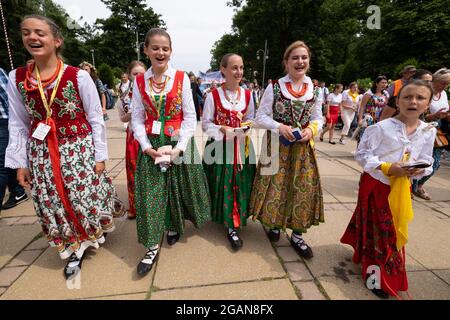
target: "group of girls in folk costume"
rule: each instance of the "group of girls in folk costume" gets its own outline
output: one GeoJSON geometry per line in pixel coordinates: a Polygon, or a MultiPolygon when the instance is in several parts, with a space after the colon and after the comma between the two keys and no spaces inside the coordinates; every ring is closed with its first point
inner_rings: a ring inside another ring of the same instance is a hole
{"type": "Polygon", "coordinates": [[[6,153],[6,167],[17,168],[17,179],[22,186],[30,188],[35,210],[45,235],[51,246],[56,247],[61,258],[70,260],[64,270],[66,278],[78,273],[85,250],[90,247],[98,248],[105,240],[104,234],[114,230],[113,216],[115,191],[111,180],[105,173],[105,162],[108,158],[106,139],[106,130],[102,114],[102,109],[95,85],[87,72],[65,64],[59,56],[63,42],[61,32],[56,24],[43,16],[31,15],[25,17],[21,25],[22,38],[25,49],[32,55],[33,59],[27,66],[11,71],[8,93],[10,103],[9,144],[6,153]]]}
{"type": "Polygon", "coordinates": [[[133,131],[133,124],[131,120],[132,110],[132,83],[137,75],[145,73],[146,69],[145,65],[139,61],[132,61],[129,66],[127,72],[129,78],[127,86],[119,86],[119,98],[117,104],[119,114],[121,122],[128,123],[126,131],[126,153],[125,151],[128,197],[129,203],[128,218],[133,220],[136,216],[135,197],[135,186],[134,177],[136,170],[136,166],[139,148],[139,142],[134,138],[133,131]]]}
{"type": "Polygon", "coordinates": [[[367,287],[380,297],[397,296],[399,291],[407,291],[408,287],[405,266],[405,245],[408,239],[408,223],[413,217],[410,188],[410,177],[418,178],[430,174],[432,170],[432,152],[436,131],[433,126],[419,120],[420,115],[428,109],[433,95],[432,88],[428,83],[418,80],[402,87],[397,97],[397,105],[400,113],[396,117],[385,120],[367,128],[361,140],[356,153],[356,160],[364,169],[360,182],[357,207],[340,242],[353,246],[354,250],[353,261],[362,265],[362,275],[367,287]],[[405,166],[418,161],[427,162],[430,166],[424,169],[405,166]]]}
{"type": "Polygon", "coordinates": [[[143,74],[137,76],[134,83],[132,103],[133,107],[132,116],[134,137],[139,142],[140,146],[135,177],[135,191],[136,217],[139,243],[143,244],[148,250],[138,266],[138,274],[143,275],[150,271],[159,252],[159,244],[163,233],[167,230],[167,241],[169,245],[175,244],[183,233],[185,228],[184,223],[185,219],[192,221],[195,227],[200,227],[210,219],[210,200],[206,178],[193,137],[196,127],[196,114],[188,76],[183,72],[170,67],[169,62],[172,52],[172,46],[169,34],[162,29],[151,29],[147,34],[145,40],[145,52],[151,62],[152,67],[143,74]],[[170,156],[174,164],[164,173],[155,160],[164,155],[170,156]],[[173,146],[171,150],[157,151],[164,146],[173,146]]]}
{"type": "Polygon", "coordinates": [[[387,104],[389,99],[389,93],[385,90],[387,86],[387,80],[386,76],[382,75],[376,78],[371,88],[364,95],[361,102],[358,114],[358,126],[360,130],[356,140],[360,141],[365,129],[369,126],[379,122],[383,110],[387,104]]]}
{"type": "Polygon", "coordinates": [[[266,88],[256,115],[256,122],[259,127],[268,130],[264,139],[267,143],[268,154],[272,157],[269,162],[265,159],[260,159],[253,187],[250,203],[250,211],[253,215],[253,220],[258,220],[269,229],[268,236],[271,241],[278,241],[280,234],[280,230],[292,229],[291,244],[300,256],[310,259],[313,255],[312,250],[302,238],[302,234],[310,227],[324,221],[323,197],[317,163],[313,146],[313,138],[323,125],[321,102],[311,80],[306,74],[310,65],[310,51],[306,44],[300,41],[296,41],[287,48],[284,55],[283,61],[287,75],[271,84],[266,88]],[[294,143],[285,145],[281,142],[275,150],[271,150],[273,145],[271,139],[279,139],[278,134],[271,134],[273,130],[278,131],[283,138],[294,143]],[[293,129],[300,130],[301,138],[297,140],[298,136],[294,135],[293,129]]]}
{"type": "Polygon", "coordinates": [[[338,121],[339,114],[342,108],[342,96],[343,84],[336,84],[334,89],[332,93],[328,95],[327,99],[326,108],[326,122],[327,126],[320,135],[320,141],[323,141],[324,134],[329,130],[329,144],[337,144],[333,140],[334,128],[338,121]]]}
{"type": "Polygon", "coordinates": [[[203,130],[210,138],[205,147],[204,162],[205,171],[207,175],[212,204],[212,220],[225,226],[228,230],[228,238],[233,249],[237,250],[242,248],[243,242],[236,230],[245,225],[250,213],[249,208],[250,195],[255,172],[256,160],[252,145],[247,133],[254,118],[254,102],[251,96],[251,91],[242,89],[239,85],[242,79],[244,67],[242,58],[235,54],[227,54],[221,60],[221,71],[226,80],[224,84],[208,93],[203,110],[202,126],[203,130]]]}

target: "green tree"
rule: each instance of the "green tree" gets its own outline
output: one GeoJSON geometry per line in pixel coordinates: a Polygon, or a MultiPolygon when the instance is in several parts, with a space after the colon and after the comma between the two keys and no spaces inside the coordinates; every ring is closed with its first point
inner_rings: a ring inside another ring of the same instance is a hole
{"type": "Polygon", "coordinates": [[[311,63],[311,73],[313,77],[329,81],[343,76],[348,69],[352,67],[350,49],[361,26],[360,17],[362,10],[358,5],[358,1],[350,0],[345,2],[333,0],[249,0],[245,1],[229,1],[229,5],[235,7],[236,13],[233,19],[233,33],[224,36],[216,44],[212,51],[213,55],[211,66],[215,66],[221,54],[232,49],[243,52],[245,66],[257,71],[261,77],[263,70],[263,62],[257,59],[257,52],[264,47],[265,39],[268,43],[269,57],[266,66],[266,78],[275,78],[280,76],[284,73],[282,62],[284,51],[289,44],[296,40],[302,40],[306,42],[313,52],[311,63]],[[230,40],[238,41],[237,45],[230,40]]]}
{"type": "MultiPolygon", "coordinates": [[[[11,52],[13,56],[14,68],[23,65],[32,57],[26,51],[23,46],[20,28],[20,23],[25,15],[37,13],[45,15],[55,21],[61,29],[64,39],[64,47],[69,49],[64,51],[63,54],[65,61],[70,64],[79,64],[79,57],[86,54],[86,50],[81,39],[81,35],[84,31],[83,28],[73,28],[64,9],[50,0],[0,0],[2,2],[5,18],[6,29],[11,47],[11,52]]],[[[1,28],[2,35],[0,37],[1,50],[0,51],[0,66],[6,70],[10,69],[8,53],[6,49],[6,39],[4,36],[3,24],[1,28]]]]}
{"type": "Polygon", "coordinates": [[[233,18],[233,32],[222,37],[213,48],[211,66],[216,67],[219,56],[224,52],[240,50],[243,54],[245,66],[250,67],[262,74],[262,63],[256,60],[256,51],[264,47],[264,41],[268,40],[269,58],[266,68],[267,78],[276,78],[283,74],[281,62],[284,50],[294,40],[304,40],[312,50],[310,75],[315,78],[329,82],[341,82],[346,84],[359,78],[374,77],[380,74],[385,74],[391,78],[398,78],[397,68],[410,58],[416,59],[422,67],[433,71],[447,64],[450,59],[450,7],[447,0],[424,1],[420,0],[350,0],[346,1],[334,0],[230,0],[227,4],[235,8],[236,12],[233,18]],[[367,22],[371,14],[366,11],[370,5],[378,5],[381,10],[381,29],[369,29],[367,22]]]}
{"type": "Polygon", "coordinates": [[[103,83],[108,85],[108,88],[113,88],[115,83],[115,79],[114,75],[113,70],[108,64],[104,63],[102,63],[98,68],[98,76],[102,81],[103,83]]]}
{"type": "Polygon", "coordinates": [[[125,72],[125,70],[118,67],[114,67],[113,70],[114,77],[120,79],[123,72],[125,72]]]}
{"type": "Polygon", "coordinates": [[[376,4],[381,7],[381,29],[373,30],[363,29],[356,50],[356,56],[361,66],[361,72],[372,77],[378,74],[385,74],[393,79],[398,78],[396,67],[403,63],[411,57],[419,61],[422,67],[434,71],[450,61],[450,36],[450,7],[447,0],[420,1],[393,0],[389,1],[367,1],[361,1],[363,5],[376,4]]]}
{"type": "Polygon", "coordinates": [[[114,67],[126,68],[129,62],[137,58],[136,43],[138,43],[141,60],[145,60],[142,49],[145,36],[149,29],[155,27],[164,27],[165,24],[160,15],[155,13],[151,7],[147,7],[144,0],[102,0],[103,3],[110,9],[112,13],[110,17],[106,19],[98,19],[96,22],[96,29],[102,32],[97,34],[95,38],[90,40],[90,45],[95,46],[96,55],[100,61],[108,64],[114,67]]]}

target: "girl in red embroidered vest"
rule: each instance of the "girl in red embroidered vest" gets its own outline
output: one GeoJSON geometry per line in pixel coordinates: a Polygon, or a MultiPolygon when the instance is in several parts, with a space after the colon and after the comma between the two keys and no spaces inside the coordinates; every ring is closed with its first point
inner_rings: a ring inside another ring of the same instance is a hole
{"type": "Polygon", "coordinates": [[[51,246],[57,248],[61,259],[70,259],[64,271],[67,278],[76,274],[80,269],[84,252],[89,247],[98,248],[105,240],[104,233],[113,231],[114,188],[111,181],[105,173],[105,162],[108,158],[105,127],[100,103],[95,85],[87,72],[71,66],[65,65],[59,57],[63,39],[58,26],[48,18],[36,14],[24,18],[21,25],[23,43],[28,52],[33,56],[34,62],[11,72],[8,93],[10,100],[10,137],[6,157],[6,167],[18,168],[17,176],[20,184],[30,188],[36,212],[43,230],[51,246]]]}
{"type": "MultiPolygon", "coordinates": [[[[133,135],[133,125],[131,120],[132,108],[131,100],[132,98],[132,84],[125,90],[119,89],[120,95],[120,99],[118,100],[117,107],[121,121],[128,124],[126,131],[126,165],[127,181],[129,205],[128,216],[129,219],[135,219],[136,215],[135,200],[135,188],[134,177],[136,169],[136,164],[138,156],[139,144],[133,135]]],[[[139,61],[134,61],[130,63],[127,72],[130,82],[132,83],[137,75],[145,73],[146,69],[145,65],[139,61]]]]}
{"type": "Polygon", "coordinates": [[[141,146],[138,157],[135,179],[136,192],[135,196],[138,239],[148,250],[137,269],[139,275],[146,275],[151,269],[159,252],[159,245],[163,233],[167,230],[167,241],[169,245],[175,244],[184,232],[184,219],[191,220],[196,227],[200,227],[210,219],[210,201],[206,177],[201,164],[201,159],[192,138],[196,128],[196,115],[189,78],[184,72],[173,69],[168,64],[172,51],[170,35],[164,29],[154,28],[147,33],[145,41],[145,52],[153,65],[145,74],[137,76],[134,83],[132,103],[133,107],[132,116],[134,136],[141,146]],[[163,154],[168,156],[172,166],[155,164],[163,154]],[[170,150],[160,151],[163,146],[170,150]]]}
{"type": "Polygon", "coordinates": [[[279,241],[280,230],[292,229],[291,244],[300,256],[306,258],[311,258],[313,254],[311,249],[301,237],[302,233],[312,226],[324,221],[323,199],[317,163],[313,147],[313,136],[317,134],[323,123],[322,116],[321,101],[318,97],[318,90],[314,90],[312,81],[306,74],[310,64],[310,50],[303,41],[296,41],[286,49],[283,61],[287,75],[271,84],[266,88],[256,115],[256,122],[259,127],[269,130],[263,140],[260,159],[250,201],[250,211],[254,216],[254,220],[259,220],[270,229],[268,236],[271,241],[279,241]],[[266,155],[271,155],[268,160],[266,155]]]}
{"type": "Polygon", "coordinates": [[[246,225],[246,221],[249,215],[248,208],[252,185],[254,177],[256,160],[252,145],[248,136],[249,129],[254,113],[254,105],[250,90],[243,90],[239,85],[243,75],[243,62],[241,57],[235,54],[227,54],[221,59],[221,71],[226,81],[221,87],[214,89],[208,94],[205,102],[202,123],[203,131],[211,138],[207,143],[204,154],[204,167],[207,174],[212,203],[212,219],[228,228],[228,238],[233,249],[237,250],[241,248],[243,243],[238,234],[236,229],[246,225]],[[238,132],[235,128],[247,128],[247,130],[238,132]]]}
{"type": "Polygon", "coordinates": [[[402,87],[396,99],[400,114],[395,117],[381,121],[367,128],[358,147],[355,157],[364,170],[359,183],[358,203],[350,222],[341,239],[342,243],[351,245],[354,249],[353,262],[361,265],[363,278],[368,289],[381,298],[388,298],[389,295],[398,297],[398,291],[407,291],[408,285],[405,264],[405,245],[408,239],[408,224],[413,217],[409,177],[420,178],[431,174],[433,170],[431,164],[433,163],[432,152],[436,129],[418,119],[429,107],[432,97],[432,88],[428,83],[417,80],[402,87]],[[431,166],[423,169],[405,167],[408,162],[423,161],[431,166]]]}

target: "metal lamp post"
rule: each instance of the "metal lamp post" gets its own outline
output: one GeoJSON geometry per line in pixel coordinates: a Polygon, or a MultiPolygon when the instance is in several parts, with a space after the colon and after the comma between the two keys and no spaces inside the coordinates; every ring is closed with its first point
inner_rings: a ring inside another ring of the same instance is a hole
{"type": "Polygon", "coordinates": [[[259,61],[260,57],[259,53],[262,52],[263,54],[263,67],[262,84],[263,89],[265,85],[264,80],[265,82],[265,73],[266,61],[269,57],[268,55],[267,40],[265,40],[265,46],[264,50],[261,49],[257,50],[256,55],[257,53],[257,58],[259,61]]]}
{"type": "Polygon", "coordinates": [[[95,62],[94,51],[96,50],[92,49],[89,51],[91,51],[92,57],[92,63],[95,68],[95,62]]]}

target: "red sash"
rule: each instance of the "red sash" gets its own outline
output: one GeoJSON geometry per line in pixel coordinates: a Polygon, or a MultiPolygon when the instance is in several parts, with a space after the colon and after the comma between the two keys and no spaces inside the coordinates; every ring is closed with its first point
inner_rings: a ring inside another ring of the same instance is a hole
{"type": "MultiPolygon", "coordinates": [[[[215,114],[214,118],[215,124],[220,125],[226,125],[231,127],[236,128],[240,127],[242,120],[238,116],[239,111],[232,110],[228,110],[223,107],[218,90],[214,88],[211,92],[213,96],[215,107],[215,114]]],[[[240,152],[240,146],[238,138],[234,136],[234,150],[233,173],[233,210],[232,214],[233,218],[233,224],[235,228],[239,228],[241,223],[240,218],[240,214],[238,209],[237,198],[237,186],[236,175],[239,170],[238,165],[242,166],[242,162],[240,152]]],[[[241,111],[242,117],[247,113],[249,104],[251,98],[251,94],[250,90],[245,90],[245,108],[241,111]]]]}

